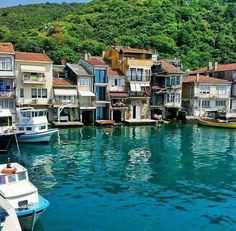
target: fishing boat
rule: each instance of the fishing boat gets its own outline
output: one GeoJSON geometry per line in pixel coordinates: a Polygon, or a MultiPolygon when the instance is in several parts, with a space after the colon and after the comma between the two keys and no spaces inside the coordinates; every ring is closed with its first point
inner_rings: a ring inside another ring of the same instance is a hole
{"type": "Polygon", "coordinates": [[[33,230],[35,224],[41,214],[46,211],[50,203],[44,198],[38,194],[38,189],[29,181],[27,169],[18,163],[10,163],[9,158],[7,164],[0,164],[0,194],[15,210],[21,226],[22,230],[33,230]]]}
{"type": "Polygon", "coordinates": [[[3,153],[8,151],[10,144],[11,144],[14,137],[16,133],[16,130],[13,128],[12,123],[12,114],[10,110],[11,109],[0,109],[0,152],[3,153]]]}
{"type": "Polygon", "coordinates": [[[198,119],[197,123],[201,125],[209,126],[213,127],[226,128],[236,128],[236,122],[226,120],[214,119],[200,118],[202,119],[198,119]]]}
{"type": "Polygon", "coordinates": [[[17,116],[16,127],[19,132],[25,132],[18,139],[19,142],[35,143],[38,142],[49,142],[53,134],[58,132],[58,129],[48,129],[47,110],[39,109],[35,109],[32,107],[23,107],[22,108],[18,108],[16,109],[17,113],[17,116]]]}

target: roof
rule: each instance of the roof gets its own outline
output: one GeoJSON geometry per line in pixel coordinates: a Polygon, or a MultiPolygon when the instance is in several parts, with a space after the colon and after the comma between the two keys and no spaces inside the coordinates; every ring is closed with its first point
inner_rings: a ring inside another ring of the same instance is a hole
{"type": "Polygon", "coordinates": [[[231,83],[227,80],[220,79],[211,77],[208,77],[203,75],[199,75],[199,79],[197,82],[197,75],[192,75],[194,76],[189,76],[185,77],[184,76],[183,83],[192,83],[196,82],[201,83],[205,83],[220,84],[229,84],[231,83]]]}
{"type": "Polygon", "coordinates": [[[117,46],[112,46],[112,48],[113,48],[118,52],[123,51],[125,53],[132,53],[147,54],[152,54],[152,52],[148,51],[149,50],[135,48],[127,47],[119,46],[115,45],[117,46]]]}
{"type": "Polygon", "coordinates": [[[53,78],[53,86],[56,87],[54,86],[61,87],[72,87],[76,85],[74,85],[67,80],[63,78],[53,78]]]}
{"type": "Polygon", "coordinates": [[[12,43],[7,42],[3,43],[5,42],[1,42],[0,45],[0,53],[7,53],[14,54],[14,49],[12,43]]]}
{"type": "Polygon", "coordinates": [[[38,53],[24,52],[17,52],[15,53],[16,55],[16,60],[34,61],[48,62],[52,62],[51,60],[46,54],[42,53],[38,53]]]}
{"type": "Polygon", "coordinates": [[[120,70],[118,69],[113,69],[109,67],[107,70],[107,75],[111,77],[112,76],[124,76],[120,70]]]}
{"type": "Polygon", "coordinates": [[[85,76],[90,74],[85,70],[85,68],[78,64],[73,64],[67,63],[67,66],[70,67],[73,72],[77,75],[81,75],[85,76]]]}
{"type": "Polygon", "coordinates": [[[107,65],[104,61],[100,60],[102,59],[98,57],[92,57],[86,60],[89,64],[90,64],[94,66],[102,66],[107,65]]]}
{"type": "Polygon", "coordinates": [[[162,69],[166,72],[172,74],[181,74],[184,72],[182,71],[178,68],[176,67],[164,60],[160,60],[161,66],[162,69]]]}
{"type": "Polygon", "coordinates": [[[195,71],[198,73],[204,73],[208,71],[211,72],[215,72],[226,71],[236,70],[236,63],[231,63],[233,64],[221,64],[217,65],[217,69],[214,69],[214,65],[213,64],[213,69],[209,70],[208,69],[208,67],[203,67],[195,71]]]}

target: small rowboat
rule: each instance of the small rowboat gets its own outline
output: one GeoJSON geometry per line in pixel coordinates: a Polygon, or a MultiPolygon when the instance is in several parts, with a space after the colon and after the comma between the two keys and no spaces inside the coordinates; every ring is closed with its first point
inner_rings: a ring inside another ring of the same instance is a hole
{"type": "Polygon", "coordinates": [[[198,119],[198,122],[197,123],[201,125],[216,127],[225,128],[234,128],[235,130],[236,126],[236,122],[232,122],[225,120],[216,120],[202,119],[198,119]]]}

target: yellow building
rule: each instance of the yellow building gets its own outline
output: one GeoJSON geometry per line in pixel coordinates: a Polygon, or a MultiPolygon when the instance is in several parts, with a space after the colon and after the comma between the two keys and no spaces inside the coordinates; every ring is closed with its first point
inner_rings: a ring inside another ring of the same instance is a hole
{"type": "Polygon", "coordinates": [[[216,78],[209,77],[197,74],[199,75],[189,76],[185,77],[183,81],[182,96],[182,105],[188,112],[188,114],[196,116],[213,116],[215,113],[223,111],[228,111],[230,107],[231,82],[224,80],[216,78]]]}
{"type": "Polygon", "coordinates": [[[40,108],[47,108],[49,103],[52,97],[52,92],[51,94],[52,88],[53,79],[52,66],[52,62],[46,54],[41,53],[15,52],[16,72],[16,97],[17,105],[20,106],[27,105],[40,108]]]}
{"type": "Polygon", "coordinates": [[[150,118],[150,107],[149,103],[150,95],[149,97],[150,88],[151,68],[153,64],[152,56],[152,52],[142,49],[136,49],[128,47],[114,46],[110,46],[108,50],[103,53],[103,56],[105,60],[109,61],[110,65],[112,69],[119,69],[126,77],[126,83],[127,91],[129,95],[130,102],[129,109],[129,119],[146,119],[150,118]]]}

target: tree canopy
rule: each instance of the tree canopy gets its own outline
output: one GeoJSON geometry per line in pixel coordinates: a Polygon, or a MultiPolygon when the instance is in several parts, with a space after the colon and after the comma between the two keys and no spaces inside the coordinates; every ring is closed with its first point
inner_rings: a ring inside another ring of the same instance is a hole
{"type": "Polygon", "coordinates": [[[96,55],[101,55],[102,50],[106,49],[110,45],[115,44],[137,48],[144,48],[153,51],[157,50],[160,58],[181,58],[185,68],[195,69],[202,66],[206,66],[209,61],[216,61],[220,63],[226,63],[235,62],[236,58],[236,2],[233,0],[173,0],[95,0],[91,2],[82,4],[74,3],[51,4],[51,3],[4,8],[0,9],[0,41],[8,41],[13,43],[16,50],[38,52],[45,52],[56,64],[62,56],[69,62],[76,62],[86,52],[96,55]]]}

